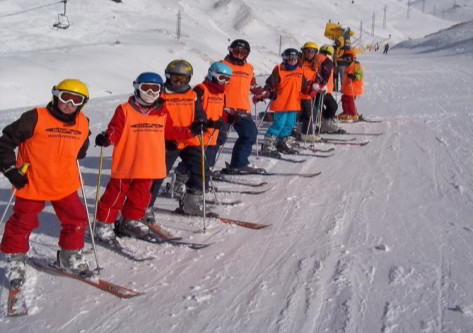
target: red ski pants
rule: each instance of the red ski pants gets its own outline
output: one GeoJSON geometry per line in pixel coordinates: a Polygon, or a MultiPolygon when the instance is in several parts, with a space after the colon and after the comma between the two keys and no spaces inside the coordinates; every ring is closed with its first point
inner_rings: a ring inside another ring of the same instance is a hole
{"type": "MultiPolygon", "coordinates": [[[[14,214],[9,219],[6,224],[1,246],[1,250],[5,253],[26,253],[29,249],[29,237],[33,230],[40,226],[38,215],[45,207],[45,201],[38,201],[16,197],[16,201],[13,210],[14,214]]],[[[85,212],[85,208],[76,192],[75,192],[59,200],[50,201],[61,224],[59,240],[59,246],[64,249],[71,250],[76,250],[84,248],[84,229],[87,225],[87,217],[85,212]]]]}
{"type": "Polygon", "coordinates": [[[341,99],[342,103],[343,113],[349,115],[355,115],[357,114],[355,102],[356,98],[356,96],[344,95],[346,94],[343,94],[341,99]]]}
{"type": "Polygon", "coordinates": [[[125,219],[136,220],[142,218],[144,215],[151,198],[151,191],[152,179],[121,179],[111,178],[103,195],[100,200],[96,217],[98,222],[113,223],[116,221],[118,212],[121,210],[125,219]]]}

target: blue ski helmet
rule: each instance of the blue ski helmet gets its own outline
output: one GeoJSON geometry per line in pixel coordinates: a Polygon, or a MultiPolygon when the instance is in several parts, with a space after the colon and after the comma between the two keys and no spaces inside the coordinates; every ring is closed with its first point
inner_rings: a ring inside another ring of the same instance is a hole
{"type": "Polygon", "coordinates": [[[146,72],[139,74],[133,83],[134,91],[135,96],[145,103],[143,104],[149,105],[153,104],[160,97],[160,93],[163,86],[164,82],[162,78],[159,74],[152,72],[146,72]],[[147,89],[142,89],[142,85],[147,83],[159,85],[159,89],[156,91],[150,89],[146,90],[147,89]]]}
{"type": "Polygon", "coordinates": [[[207,79],[221,85],[228,83],[231,78],[232,74],[232,68],[226,64],[222,62],[214,62],[210,67],[208,71],[207,79]]]}

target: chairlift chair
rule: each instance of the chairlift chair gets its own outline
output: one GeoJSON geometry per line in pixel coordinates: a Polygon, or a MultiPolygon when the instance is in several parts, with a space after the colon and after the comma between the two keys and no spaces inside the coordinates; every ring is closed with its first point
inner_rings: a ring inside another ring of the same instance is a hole
{"type": "Polygon", "coordinates": [[[67,0],[63,0],[64,4],[64,13],[62,14],[58,14],[58,22],[54,24],[53,23],[53,27],[60,29],[65,29],[69,28],[70,24],[70,22],[66,14],[66,10],[67,0]]]}

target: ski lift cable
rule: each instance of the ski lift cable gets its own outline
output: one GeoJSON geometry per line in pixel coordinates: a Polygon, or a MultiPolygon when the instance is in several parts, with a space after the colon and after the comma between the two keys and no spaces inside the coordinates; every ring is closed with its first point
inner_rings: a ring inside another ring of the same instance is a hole
{"type": "Polygon", "coordinates": [[[12,13],[0,16],[0,19],[6,17],[12,16],[27,12],[35,10],[46,7],[54,5],[65,2],[65,0],[60,0],[62,1],[59,1],[52,3],[36,7],[24,10],[17,12],[12,13]]]}

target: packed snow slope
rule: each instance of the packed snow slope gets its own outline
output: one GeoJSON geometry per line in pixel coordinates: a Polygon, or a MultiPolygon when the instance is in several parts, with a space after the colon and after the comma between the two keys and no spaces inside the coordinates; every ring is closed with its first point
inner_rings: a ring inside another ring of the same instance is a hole
{"type": "MultiPolygon", "coordinates": [[[[123,240],[124,245],[143,255],[154,255],[155,259],[146,263],[133,263],[103,248],[97,247],[103,278],[147,293],[135,299],[122,300],[79,282],[38,271],[29,266],[27,272],[26,295],[30,314],[26,317],[6,318],[6,281],[0,285],[0,332],[302,332],[370,332],[471,332],[473,328],[473,282],[471,278],[473,247],[473,145],[473,98],[469,82],[473,74],[470,55],[457,54],[455,44],[445,56],[446,38],[439,38],[428,53],[399,47],[385,55],[373,52],[358,57],[365,67],[365,95],[357,100],[358,111],[366,116],[384,119],[382,123],[343,124],[344,128],[353,133],[384,133],[379,136],[352,135],[371,142],[363,147],[335,147],[334,157],[310,158],[301,165],[251,156],[252,163],[276,172],[323,172],[317,178],[246,176],[245,181],[266,181],[271,189],[261,196],[227,195],[219,199],[240,199],[244,202],[236,207],[212,208],[223,216],[270,224],[269,228],[255,231],[207,220],[207,233],[194,233],[202,229],[202,219],[158,215],[159,222],[169,230],[189,241],[211,243],[210,247],[199,251],[168,245],[154,245],[128,239],[123,240]]],[[[92,138],[106,127],[117,104],[124,102],[131,91],[131,80],[142,70],[154,69],[162,73],[166,62],[182,52],[187,55],[209,52],[217,58],[224,55],[225,41],[218,47],[217,31],[209,29],[213,33],[196,42],[193,50],[185,43],[162,38],[154,42],[170,51],[155,55],[150,36],[138,31],[134,33],[134,47],[148,52],[138,55],[126,50],[106,53],[108,61],[101,58],[107,47],[98,44],[80,47],[67,46],[46,50],[42,47],[2,53],[2,104],[4,87],[17,103],[0,111],[0,128],[14,121],[31,104],[41,105],[48,100],[50,86],[69,74],[95,82],[89,89],[96,96],[98,82],[108,78],[112,84],[126,78],[123,94],[117,89],[110,97],[92,98],[84,110],[91,121],[92,138]],[[32,84],[40,94],[30,103],[23,99],[32,84]],[[124,71],[114,81],[110,75],[114,61],[124,71]],[[77,53],[89,57],[74,65],[67,56],[77,53]],[[159,59],[139,68],[132,59],[159,59]],[[10,90],[11,84],[30,83],[10,90]],[[105,72],[98,71],[104,64],[111,64],[105,72]],[[12,81],[6,80],[4,74],[11,75],[12,81]]],[[[49,204],[40,216],[41,226],[31,235],[29,257],[54,259],[60,226],[49,204]]],[[[89,210],[93,214],[100,149],[91,147],[86,158],[81,161],[89,210]]],[[[267,57],[255,46],[249,61],[270,68],[280,59],[267,57]]],[[[4,209],[11,195],[11,188],[6,178],[0,176],[0,200],[4,209]]],[[[100,189],[103,194],[110,172],[112,148],[105,148],[105,172],[100,189]]],[[[198,84],[207,68],[195,56],[196,72],[193,82],[198,84]]],[[[231,135],[218,166],[228,161],[235,136],[231,135]]],[[[206,17],[211,8],[191,2],[197,16],[206,17]]],[[[155,207],[174,208],[177,202],[160,198],[155,207]]],[[[10,43],[21,43],[23,34],[18,30],[10,43]]],[[[219,188],[248,189],[234,185],[215,183],[219,188]]],[[[225,1],[220,4],[228,6],[245,2],[225,1]]],[[[130,15],[145,17],[137,8],[130,15]]],[[[94,256],[89,251],[88,259],[94,267],[94,256]]],[[[41,41],[30,36],[29,44],[41,41]]],[[[255,16],[265,14],[261,6],[255,16]]],[[[254,32],[262,41],[266,37],[254,32]]],[[[332,146],[319,144],[318,149],[332,146]]],[[[0,275],[4,275],[3,260],[0,275]]]]}

